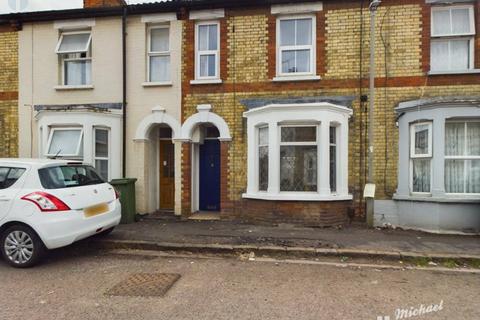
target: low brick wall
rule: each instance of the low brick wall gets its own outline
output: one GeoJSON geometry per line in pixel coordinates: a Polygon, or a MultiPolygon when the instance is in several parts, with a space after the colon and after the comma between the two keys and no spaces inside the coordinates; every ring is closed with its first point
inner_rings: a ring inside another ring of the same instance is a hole
{"type": "Polygon", "coordinates": [[[352,210],[353,201],[323,201],[319,202],[301,201],[277,201],[246,199],[239,200],[232,210],[222,210],[221,218],[225,220],[237,220],[251,223],[270,224],[288,223],[296,225],[322,227],[343,225],[349,222],[349,217],[352,210]]]}

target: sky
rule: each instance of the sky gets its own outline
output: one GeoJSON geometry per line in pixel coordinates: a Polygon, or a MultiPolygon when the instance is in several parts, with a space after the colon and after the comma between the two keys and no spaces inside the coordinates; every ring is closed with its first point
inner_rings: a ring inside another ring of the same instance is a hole
{"type": "MultiPolygon", "coordinates": [[[[81,8],[83,5],[83,0],[0,0],[0,14],[15,12],[15,7],[20,6],[22,12],[36,11],[53,10],[57,10],[75,8],[81,8]]],[[[162,0],[128,0],[128,4],[151,2],[159,2],[162,0]]]]}

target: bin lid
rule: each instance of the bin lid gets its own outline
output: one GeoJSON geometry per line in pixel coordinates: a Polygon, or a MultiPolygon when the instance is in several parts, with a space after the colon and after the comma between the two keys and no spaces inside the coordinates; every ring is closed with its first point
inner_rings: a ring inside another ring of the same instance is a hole
{"type": "Polygon", "coordinates": [[[110,181],[110,184],[115,185],[132,184],[133,184],[138,180],[135,178],[123,178],[121,179],[114,179],[110,181]]]}

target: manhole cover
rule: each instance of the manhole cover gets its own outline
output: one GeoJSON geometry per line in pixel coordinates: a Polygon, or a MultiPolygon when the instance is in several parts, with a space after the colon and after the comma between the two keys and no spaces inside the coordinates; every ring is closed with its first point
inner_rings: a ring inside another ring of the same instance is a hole
{"type": "Polygon", "coordinates": [[[127,280],[121,282],[105,293],[112,296],[137,296],[141,297],[164,296],[166,293],[181,276],[178,274],[156,273],[156,274],[141,273],[131,275],[127,280]]]}

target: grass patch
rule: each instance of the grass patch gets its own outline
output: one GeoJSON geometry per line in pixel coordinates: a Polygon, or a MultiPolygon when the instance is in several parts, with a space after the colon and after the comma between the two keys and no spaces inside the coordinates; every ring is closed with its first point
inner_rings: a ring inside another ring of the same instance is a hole
{"type": "Polygon", "coordinates": [[[418,258],[413,258],[409,259],[409,262],[417,266],[418,267],[427,267],[429,265],[430,259],[425,257],[416,257],[418,258]]]}
{"type": "Polygon", "coordinates": [[[468,265],[473,268],[480,269],[480,259],[471,259],[470,261],[469,259],[468,265]]]}
{"type": "Polygon", "coordinates": [[[447,259],[443,261],[442,260],[442,265],[447,268],[457,268],[459,265],[456,260],[452,259],[447,259]]]}

